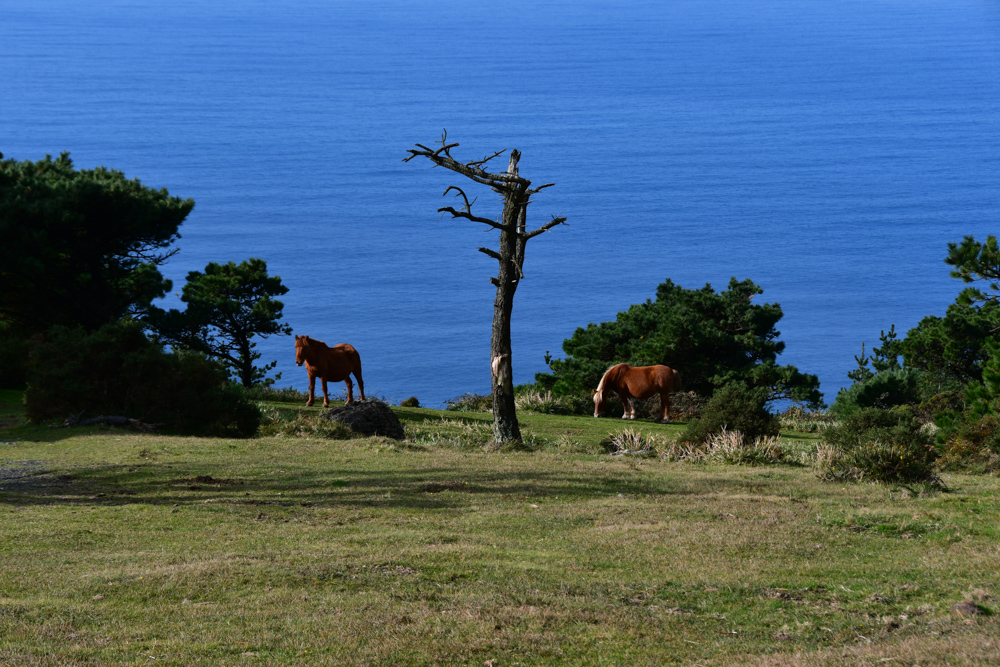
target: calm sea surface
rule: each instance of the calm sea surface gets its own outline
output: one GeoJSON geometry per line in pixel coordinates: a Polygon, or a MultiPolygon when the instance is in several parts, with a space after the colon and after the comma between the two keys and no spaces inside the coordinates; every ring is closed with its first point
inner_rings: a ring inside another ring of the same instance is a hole
{"type": "MultiPolygon", "coordinates": [[[[571,225],[531,240],[513,318],[515,380],[529,382],[578,326],[605,320],[650,296],[666,277],[686,287],[725,286],[731,276],[754,279],[786,312],[779,326],[788,348],[780,360],[819,375],[828,402],[843,384],[863,341],[873,343],[892,324],[904,332],[928,314],[942,314],[961,287],[942,262],[948,242],[1000,231],[1000,5],[991,0],[688,0],[646,2],[538,1],[497,4],[450,1],[300,1],[0,0],[0,149],[7,158],[33,159],[70,150],[78,168],[106,165],[198,203],[181,230],[180,252],[164,268],[179,293],[186,273],[213,262],[262,257],[288,287],[284,316],[298,334],[355,345],[362,354],[367,392],[395,401],[414,395],[431,407],[465,392],[487,393],[495,262],[475,250],[493,239],[474,223],[439,218],[445,187],[472,184],[425,161],[400,162],[413,143],[431,144],[446,127],[458,158],[477,159],[504,147],[522,150],[521,173],[537,184],[553,182],[529,207],[529,225],[565,214],[571,225]]],[[[289,337],[261,342],[264,360],[278,359],[282,385],[306,387],[289,337]]],[[[497,197],[484,188],[475,207],[482,216],[498,213],[497,197]]]]}

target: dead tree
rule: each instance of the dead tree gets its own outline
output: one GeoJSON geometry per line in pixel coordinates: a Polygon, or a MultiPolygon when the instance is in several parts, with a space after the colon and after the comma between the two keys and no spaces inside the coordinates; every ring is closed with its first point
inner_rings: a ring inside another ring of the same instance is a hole
{"type": "Polygon", "coordinates": [[[526,210],[532,195],[555,184],[551,183],[532,188],[530,181],[519,176],[517,166],[521,153],[515,149],[511,151],[507,171],[492,174],[484,169],[486,164],[506,151],[502,150],[477,161],[459,162],[449,152],[460,144],[447,142],[447,133],[443,132],[439,148],[434,149],[418,144],[403,161],[407,162],[417,156],[427,157],[437,166],[444,167],[490,188],[502,197],[504,207],[496,220],[472,214],[475,198],[471,200],[461,188],[449,185],[443,195],[453,191],[463,204],[457,209],[450,206],[439,208],[438,212],[449,213],[454,218],[464,218],[499,231],[499,250],[482,247],[478,250],[499,262],[498,276],[489,278],[496,287],[491,343],[491,357],[494,439],[501,443],[521,441],[521,437],[516,415],[511,366],[511,317],[514,293],[520,280],[524,278],[523,269],[525,247],[528,240],[565,222],[566,217],[555,217],[533,231],[526,231],[526,210]]]}

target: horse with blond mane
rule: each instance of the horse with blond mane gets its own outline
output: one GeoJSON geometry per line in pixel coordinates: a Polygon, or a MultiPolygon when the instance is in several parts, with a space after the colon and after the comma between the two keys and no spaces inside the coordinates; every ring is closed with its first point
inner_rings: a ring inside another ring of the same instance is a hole
{"type": "Polygon", "coordinates": [[[329,407],[327,383],[344,381],[347,388],[347,403],[353,402],[353,385],[349,375],[353,374],[357,381],[361,400],[365,400],[362,376],[360,354],[349,344],[340,344],[330,347],[323,342],[308,337],[295,335],[296,365],[301,366],[305,365],[309,380],[309,399],[305,406],[312,406],[314,402],[315,382],[317,377],[321,379],[324,399],[323,406],[329,407]]]}
{"type": "Polygon", "coordinates": [[[659,392],[663,411],[662,422],[670,421],[670,408],[669,393],[681,389],[680,373],[664,365],[635,367],[623,362],[610,368],[604,374],[594,395],[594,417],[599,417],[605,406],[607,395],[612,391],[618,394],[624,406],[623,419],[635,419],[635,409],[632,399],[646,399],[659,392]]]}

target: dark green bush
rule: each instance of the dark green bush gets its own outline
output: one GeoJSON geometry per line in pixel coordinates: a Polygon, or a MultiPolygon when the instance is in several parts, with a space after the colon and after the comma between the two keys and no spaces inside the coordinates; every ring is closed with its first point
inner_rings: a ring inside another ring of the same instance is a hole
{"type": "Polygon", "coordinates": [[[779,435],[780,422],[777,416],[769,413],[766,407],[768,392],[766,388],[760,387],[751,388],[742,382],[733,382],[717,390],[701,410],[701,417],[690,421],[686,429],[678,438],[681,442],[703,443],[714,434],[721,433],[724,429],[731,432],[739,431],[748,443],[762,437],[779,435]]]}
{"type": "Polygon", "coordinates": [[[404,407],[417,408],[421,407],[418,399],[416,396],[412,396],[403,400],[399,403],[400,407],[404,407]]]}
{"type": "Polygon", "coordinates": [[[870,480],[885,483],[912,483],[923,482],[940,483],[934,467],[940,454],[925,426],[909,407],[903,406],[888,410],[864,408],[844,418],[839,426],[824,431],[823,440],[827,447],[820,461],[820,476],[827,480],[848,481],[870,480]]]}
{"type": "Polygon", "coordinates": [[[77,415],[83,417],[120,415],[163,426],[165,431],[186,434],[248,437],[255,433],[260,423],[260,410],[247,399],[239,388],[228,383],[226,369],[194,352],[168,353],[147,338],[138,324],[126,322],[107,325],[89,334],[78,328],[53,327],[42,341],[33,346],[25,396],[28,418],[35,422],[77,415]]]}
{"type": "Polygon", "coordinates": [[[901,369],[878,373],[863,382],[858,382],[839,392],[830,410],[832,414],[843,417],[865,408],[874,408],[887,409],[900,405],[911,405],[919,403],[921,399],[919,388],[919,372],[911,369],[901,369]]]}

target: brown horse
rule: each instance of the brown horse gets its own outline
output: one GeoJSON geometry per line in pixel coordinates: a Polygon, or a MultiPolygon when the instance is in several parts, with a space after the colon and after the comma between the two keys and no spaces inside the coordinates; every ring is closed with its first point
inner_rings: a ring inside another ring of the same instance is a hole
{"type": "Polygon", "coordinates": [[[323,407],[329,407],[327,388],[327,382],[345,381],[347,389],[347,403],[353,402],[353,386],[350,376],[352,372],[357,380],[361,401],[365,400],[360,357],[359,353],[350,344],[340,344],[330,347],[323,342],[308,337],[295,335],[296,363],[299,366],[305,365],[309,380],[309,399],[306,405],[311,407],[314,402],[315,381],[318,376],[321,380],[324,399],[323,407]]]}
{"type": "Polygon", "coordinates": [[[612,367],[605,372],[594,395],[595,417],[599,417],[605,406],[606,397],[611,390],[619,395],[625,408],[623,419],[635,419],[635,408],[632,402],[632,398],[645,399],[659,392],[663,409],[662,421],[670,421],[669,408],[669,392],[680,389],[680,373],[668,367],[661,365],[636,367],[623,363],[612,367]]]}

